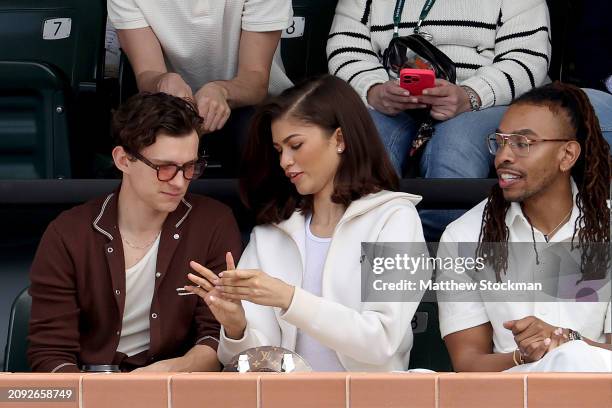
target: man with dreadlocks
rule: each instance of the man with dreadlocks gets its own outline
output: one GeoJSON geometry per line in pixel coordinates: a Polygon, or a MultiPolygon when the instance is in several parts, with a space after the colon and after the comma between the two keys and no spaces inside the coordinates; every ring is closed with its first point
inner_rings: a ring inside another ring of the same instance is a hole
{"type": "MultiPolygon", "coordinates": [[[[495,166],[499,181],[487,199],[448,226],[440,242],[439,256],[460,243],[477,243],[476,253],[492,267],[498,282],[507,277],[509,259],[517,264],[531,258],[539,263],[536,243],[568,242],[581,249],[581,279],[576,285],[583,284],[593,272],[610,273],[610,211],[607,203],[610,193],[611,167],[609,146],[602,135],[598,121],[586,95],[579,88],[559,83],[553,83],[530,91],[514,101],[503,117],[497,132],[488,138],[489,149],[495,156],[495,166]],[[532,243],[531,250],[522,252],[516,257],[508,257],[508,243],[532,243]],[[588,251],[597,244],[605,246],[605,251],[588,251]]],[[[456,371],[612,371],[612,314],[609,299],[610,287],[609,275],[604,287],[604,299],[588,302],[485,301],[482,292],[466,301],[459,296],[438,291],[440,329],[456,371]]]]}

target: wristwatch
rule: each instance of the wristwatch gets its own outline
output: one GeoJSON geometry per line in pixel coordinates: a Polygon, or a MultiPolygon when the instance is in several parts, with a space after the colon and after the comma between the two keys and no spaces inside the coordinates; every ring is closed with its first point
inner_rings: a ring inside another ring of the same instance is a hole
{"type": "Polygon", "coordinates": [[[462,88],[466,91],[470,104],[471,110],[473,111],[477,111],[479,110],[481,106],[478,96],[473,89],[467,86],[462,85],[461,88],[462,88]]]}
{"type": "Polygon", "coordinates": [[[582,340],[582,335],[577,331],[571,330],[573,329],[569,329],[568,338],[570,341],[577,340],[582,340]]]}

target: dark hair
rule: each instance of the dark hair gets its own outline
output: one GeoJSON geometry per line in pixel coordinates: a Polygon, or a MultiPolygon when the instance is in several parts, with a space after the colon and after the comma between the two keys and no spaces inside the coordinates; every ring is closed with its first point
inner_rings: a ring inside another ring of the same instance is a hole
{"type": "Polygon", "coordinates": [[[192,101],[163,93],[152,93],[142,92],[131,97],[114,112],[112,123],[112,131],[116,144],[123,147],[129,152],[139,152],[144,148],[155,143],[157,135],[161,131],[170,136],[183,137],[195,130],[200,137],[200,127],[203,121],[199,115],[196,106],[192,101]]]}
{"type": "Polygon", "coordinates": [[[333,202],[347,206],[353,201],[365,195],[385,189],[396,190],[399,182],[367,109],[354,89],[341,79],[329,74],[307,81],[284,91],[281,95],[272,98],[258,108],[252,119],[243,161],[241,183],[241,196],[246,206],[254,210],[257,224],[276,223],[289,218],[296,209],[306,213],[312,212],[313,196],[301,196],[287,178],[280,166],[278,153],[272,145],[271,123],[282,117],[290,117],[322,128],[332,134],[336,129],[341,128],[345,146],[334,181],[333,202]]]}
{"type": "MultiPolygon", "coordinates": [[[[582,251],[581,269],[583,274],[596,272],[588,265],[607,265],[609,261],[609,253],[598,244],[610,242],[610,213],[605,200],[609,199],[611,175],[610,147],[602,135],[599,122],[586,94],[577,86],[555,82],[532,90],[513,101],[512,105],[524,104],[547,107],[555,114],[562,113],[566,115],[574,136],[581,147],[581,153],[571,170],[571,174],[578,188],[576,203],[580,213],[575,224],[572,242],[578,232],[578,246],[582,251]]],[[[492,259],[499,280],[499,271],[507,271],[507,246],[502,245],[500,256],[496,256],[492,249],[501,246],[497,243],[507,243],[509,231],[505,223],[505,216],[511,204],[504,199],[502,190],[497,183],[493,188],[485,206],[479,239],[479,255],[487,254],[488,259],[492,259]]]]}

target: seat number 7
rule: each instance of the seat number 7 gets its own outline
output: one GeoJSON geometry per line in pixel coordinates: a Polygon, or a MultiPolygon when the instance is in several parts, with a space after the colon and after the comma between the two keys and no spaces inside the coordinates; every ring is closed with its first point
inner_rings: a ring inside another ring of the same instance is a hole
{"type": "Polygon", "coordinates": [[[71,25],[72,21],[71,18],[56,18],[52,19],[44,20],[43,31],[43,40],[58,40],[62,39],[69,38],[71,33],[71,25]]]}

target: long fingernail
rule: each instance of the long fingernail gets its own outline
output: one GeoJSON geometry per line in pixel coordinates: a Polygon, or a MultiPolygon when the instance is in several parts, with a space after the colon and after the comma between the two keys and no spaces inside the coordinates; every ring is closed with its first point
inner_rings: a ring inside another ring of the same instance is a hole
{"type": "Polygon", "coordinates": [[[545,340],[544,338],[544,343],[546,346],[550,345],[551,341],[551,339],[550,338],[546,338],[545,340]]]}

